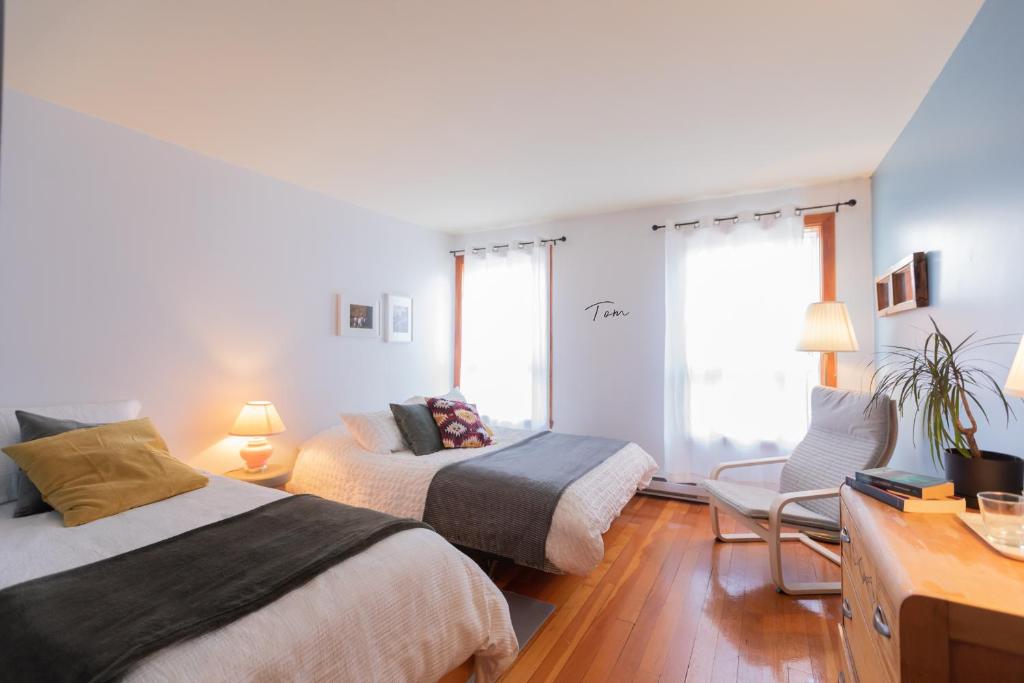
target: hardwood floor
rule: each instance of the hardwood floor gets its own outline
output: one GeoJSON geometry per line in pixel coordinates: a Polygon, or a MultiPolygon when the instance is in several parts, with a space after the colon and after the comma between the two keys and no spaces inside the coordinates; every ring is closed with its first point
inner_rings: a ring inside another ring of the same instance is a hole
{"type": "MultiPolygon", "coordinates": [[[[509,565],[498,569],[494,580],[502,588],[556,604],[556,610],[501,681],[507,683],[550,681],[802,681],[833,681],[837,680],[839,644],[835,626],[840,620],[840,597],[798,598],[777,594],[770,580],[765,545],[756,543],[717,544],[711,536],[707,506],[637,495],[605,535],[606,553],[603,563],[587,577],[557,576],[509,565]]],[[[785,571],[799,580],[839,580],[839,569],[799,543],[786,544],[785,571]]]]}

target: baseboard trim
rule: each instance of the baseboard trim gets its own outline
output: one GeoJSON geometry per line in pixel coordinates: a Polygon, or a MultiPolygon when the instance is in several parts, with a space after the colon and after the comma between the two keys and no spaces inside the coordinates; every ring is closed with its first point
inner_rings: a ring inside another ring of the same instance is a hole
{"type": "Polygon", "coordinates": [[[673,482],[661,477],[654,477],[648,487],[640,491],[641,494],[657,497],[675,499],[706,504],[708,500],[706,491],[693,482],[673,482]]]}

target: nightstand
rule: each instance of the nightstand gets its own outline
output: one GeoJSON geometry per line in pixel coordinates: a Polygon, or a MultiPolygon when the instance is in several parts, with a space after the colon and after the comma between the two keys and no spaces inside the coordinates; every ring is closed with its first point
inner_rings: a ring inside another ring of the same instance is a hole
{"type": "Polygon", "coordinates": [[[291,476],[291,469],[282,465],[272,463],[267,465],[266,471],[252,473],[240,468],[226,472],[224,476],[266,487],[275,488],[283,490],[285,485],[289,480],[291,476]]]}

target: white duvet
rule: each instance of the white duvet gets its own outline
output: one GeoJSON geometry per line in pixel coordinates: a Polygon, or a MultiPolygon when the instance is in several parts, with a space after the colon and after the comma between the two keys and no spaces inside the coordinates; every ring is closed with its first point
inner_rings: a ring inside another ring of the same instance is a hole
{"type": "MultiPolygon", "coordinates": [[[[261,609],[206,635],[165,648],[143,660],[128,676],[129,681],[435,681],[475,654],[477,680],[492,681],[511,664],[518,650],[505,599],[484,572],[432,531],[416,528],[394,534],[261,609]]],[[[220,477],[213,477],[205,488],[74,528],[64,528],[57,512],[12,519],[13,503],[0,505],[0,588],[116,555],[250,509],[288,494],[220,477]]]]}
{"type": "MultiPolygon", "coordinates": [[[[415,456],[409,451],[387,454],[372,453],[361,448],[344,426],[340,425],[324,431],[307,441],[300,450],[288,491],[312,493],[351,505],[371,508],[398,516],[422,519],[429,485],[435,473],[445,465],[506,447],[530,435],[530,431],[496,428],[496,445],[478,449],[449,449],[422,456],[415,456]]],[[[546,556],[549,563],[563,572],[584,575],[593,570],[604,556],[603,534],[636,492],[649,484],[658,467],[654,459],[636,444],[630,443],[568,487],[556,507],[546,544],[546,556]]]]}

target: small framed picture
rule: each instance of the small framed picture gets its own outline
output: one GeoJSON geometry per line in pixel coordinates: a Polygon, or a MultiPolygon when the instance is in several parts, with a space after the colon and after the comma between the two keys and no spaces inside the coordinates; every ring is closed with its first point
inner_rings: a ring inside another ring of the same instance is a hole
{"type": "Polygon", "coordinates": [[[394,294],[384,294],[384,339],[389,342],[411,342],[413,326],[413,305],[412,298],[407,296],[394,294]]]}
{"type": "Polygon", "coordinates": [[[336,335],[341,336],[372,338],[379,337],[380,329],[381,306],[379,300],[370,297],[362,298],[336,294],[336,335]]]}

